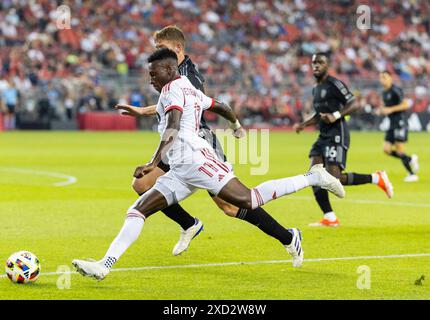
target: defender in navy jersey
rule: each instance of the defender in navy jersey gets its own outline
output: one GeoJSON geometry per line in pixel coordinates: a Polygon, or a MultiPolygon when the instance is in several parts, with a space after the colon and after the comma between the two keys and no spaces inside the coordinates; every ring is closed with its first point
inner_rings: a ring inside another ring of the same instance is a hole
{"type": "MultiPolygon", "coordinates": [[[[185,53],[185,37],[182,31],[176,26],[168,26],[154,33],[155,44],[157,49],[163,48],[167,48],[175,52],[178,58],[178,69],[180,74],[187,77],[194,87],[204,92],[204,79],[189,57],[185,53]]],[[[290,233],[263,209],[259,207],[251,210],[246,208],[239,208],[210,193],[209,193],[216,204],[225,214],[248,222],[279,241],[284,245],[289,243],[290,233]]],[[[193,217],[188,213],[178,204],[174,204],[162,210],[167,216],[179,224],[182,228],[180,240],[173,249],[173,254],[176,255],[180,254],[187,249],[191,241],[201,230],[203,226],[198,219],[193,217]]],[[[170,169],[166,162],[160,161],[157,168],[137,179],[135,178],[133,182],[133,188],[140,195],[149,190],[155,183],[157,179],[165,174],[170,169]]],[[[218,158],[222,161],[226,160],[223,150],[215,135],[208,126],[203,116],[201,116],[199,136],[208,141],[215,151],[218,158]]],[[[125,105],[117,105],[116,108],[122,110],[124,114],[136,116],[156,115],[155,106],[141,108],[125,105]]],[[[244,131],[241,127],[239,122],[231,123],[231,128],[235,137],[239,138],[244,135],[244,131]]],[[[221,115],[228,120],[227,115],[221,115]]]]}
{"type": "Polygon", "coordinates": [[[407,182],[413,182],[418,181],[418,177],[416,174],[419,168],[418,160],[418,156],[414,154],[408,156],[404,151],[404,146],[408,139],[408,125],[406,117],[406,112],[409,108],[408,100],[404,99],[403,92],[401,88],[393,84],[393,80],[391,74],[387,71],[380,72],[380,82],[384,89],[382,93],[382,96],[384,107],[379,109],[378,114],[388,116],[390,125],[388,130],[386,131],[383,149],[386,154],[394,157],[400,159],[408,172],[408,176],[403,180],[407,182]]]}
{"type": "MultiPolygon", "coordinates": [[[[294,130],[298,133],[308,126],[317,124],[319,128],[319,135],[316,141],[311,148],[309,155],[311,162],[311,166],[322,163],[332,175],[338,178],[343,185],[356,185],[372,183],[377,184],[380,188],[384,190],[390,199],[393,195],[393,189],[387,175],[384,171],[380,171],[370,174],[361,174],[345,172],[346,166],[347,155],[350,145],[350,136],[347,122],[344,118],[359,108],[354,102],[355,97],[343,82],[336,78],[328,74],[329,62],[328,54],[322,53],[318,53],[313,55],[311,64],[316,84],[312,91],[314,114],[308,119],[300,123],[294,125],[294,130]]],[[[339,226],[339,221],[331,206],[327,191],[315,186],[313,189],[316,200],[324,215],[323,219],[316,223],[312,223],[311,226],[330,226],[334,227],[339,226]]]]}

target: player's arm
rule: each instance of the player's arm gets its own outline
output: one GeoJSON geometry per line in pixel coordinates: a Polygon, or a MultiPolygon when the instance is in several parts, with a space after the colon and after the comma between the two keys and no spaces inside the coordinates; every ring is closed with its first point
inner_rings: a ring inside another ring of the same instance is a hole
{"type": "Polygon", "coordinates": [[[344,106],[341,110],[330,113],[321,113],[320,115],[322,120],[327,123],[333,123],[345,116],[349,115],[360,109],[360,105],[356,101],[355,97],[349,90],[345,84],[339,80],[335,79],[332,83],[334,86],[334,93],[337,98],[344,106]]]}
{"type": "Polygon", "coordinates": [[[380,112],[381,115],[387,115],[395,112],[399,112],[408,110],[410,107],[408,100],[404,99],[403,99],[401,103],[397,105],[388,107],[383,107],[381,111],[380,112]]]}
{"type": "Polygon", "coordinates": [[[351,114],[360,109],[360,105],[354,100],[348,102],[344,108],[342,110],[331,113],[321,113],[321,118],[324,122],[329,123],[333,123],[339,119],[346,116],[351,114]]]}
{"type": "Polygon", "coordinates": [[[320,115],[318,113],[314,113],[312,116],[305,120],[299,123],[297,123],[293,125],[293,129],[298,133],[308,126],[309,126],[317,124],[320,119],[320,115]]]}
{"type": "Polygon", "coordinates": [[[114,108],[118,110],[121,110],[121,114],[124,115],[132,116],[136,117],[147,116],[151,116],[156,114],[156,105],[153,105],[145,107],[137,107],[125,104],[116,104],[114,108]]]}
{"type": "Polygon", "coordinates": [[[237,138],[242,138],[245,134],[245,132],[240,123],[237,117],[231,107],[228,105],[213,98],[213,102],[212,106],[207,110],[217,114],[224,118],[230,122],[230,127],[233,131],[233,135],[237,138]]]}
{"type": "Polygon", "coordinates": [[[147,165],[137,167],[134,174],[134,178],[140,178],[144,175],[155,169],[163,157],[169,150],[172,146],[175,141],[177,136],[180,129],[180,122],[182,115],[182,110],[172,109],[167,112],[166,117],[166,127],[163,134],[158,147],[151,161],[147,165]]]}

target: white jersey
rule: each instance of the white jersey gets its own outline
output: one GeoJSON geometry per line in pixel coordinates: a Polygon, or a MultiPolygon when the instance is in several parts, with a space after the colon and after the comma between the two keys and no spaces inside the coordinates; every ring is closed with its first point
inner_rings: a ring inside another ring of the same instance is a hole
{"type": "Polygon", "coordinates": [[[165,130],[167,124],[166,119],[166,114],[169,110],[176,109],[182,112],[182,117],[180,123],[180,128],[179,133],[173,145],[166,156],[171,167],[176,165],[185,163],[189,164],[193,161],[192,157],[194,152],[203,149],[212,149],[208,142],[203,139],[198,135],[200,127],[200,120],[202,116],[202,112],[212,107],[215,101],[193,86],[186,76],[180,76],[165,85],[162,89],[158,102],[156,110],[159,121],[158,130],[161,137],[165,130]]]}

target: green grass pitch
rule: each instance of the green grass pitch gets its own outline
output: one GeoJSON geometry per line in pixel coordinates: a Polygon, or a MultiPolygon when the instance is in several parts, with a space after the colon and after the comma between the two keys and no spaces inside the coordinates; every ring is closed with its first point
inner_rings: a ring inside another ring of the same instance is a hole
{"type": "MultiPolygon", "coordinates": [[[[136,196],[131,189],[131,180],[135,165],[147,163],[158,143],[158,134],[146,132],[124,133],[52,132],[18,132],[0,134],[0,260],[5,261],[11,253],[21,250],[33,251],[41,259],[42,275],[35,283],[27,285],[12,284],[1,272],[0,279],[0,299],[311,299],[430,299],[430,134],[412,132],[406,151],[419,154],[421,167],[419,183],[403,183],[405,172],[400,161],[382,154],[383,133],[353,133],[347,168],[350,172],[366,173],[385,168],[394,184],[395,196],[390,200],[374,185],[348,187],[346,200],[331,199],[342,226],[338,228],[314,228],[307,226],[321,217],[310,188],[270,203],[264,207],[284,226],[301,228],[304,236],[305,263],[301,269],[293,269],[285,249],[275,240],[243,221],[228,217],[219,211],[204,191],[199,191],[182,203],[185,208],[204,222],[205,228],[182,256],[174,257],[171,252],[179,236],[179,227],[159,212],[147,220],[140,238],[126,253],[115,267],[117,271],[112,273],[101,283],[74,273],[70,275],[70,287],[67,288],[67,275],[54,274],[62,265],[72,269],[71,262],[74,258],[101,258],[123,224],[126,209],[135,201],[136,196]],[[357,284],[363,283],[362,268],[369,270],[370,289],[360,289],[357,284]],[[77,177],[77,182],[64,186],[55,185],[67,179],[55,173],[77,177]],[[414,284],[423,274],[425,278],[421,285],[414,284]]],[[[270,137],[270,165],[268,174],[260,176],[250,174],[250,165],[235,164],[236,173],[250,188],[266,180],[304,173],[309,165],[307,155],[317,133],[272,133],[270,137]]]]}

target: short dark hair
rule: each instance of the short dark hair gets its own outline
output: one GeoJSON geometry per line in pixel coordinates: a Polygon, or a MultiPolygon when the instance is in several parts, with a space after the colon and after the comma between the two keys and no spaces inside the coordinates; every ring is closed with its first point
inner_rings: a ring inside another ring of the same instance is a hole
{"type": "Polygon", "coordinates": [[[148,63],[151,63],[158,60],[170,59],[174,59],[175,61],[179,61],[175,52],[167,48],[161,48],[152,53],[147,59],[148,63]]]}
{"type": "Polygon", "coordinates": [[[330,60],[330,53],[328,52],[317,52],[313,55],[320,56],[322,56],[326,58],[327,62],[331,61],[330,60]]]}
{"type": "Polygon", "coordinates": [[[389,74],[387,75],[392,76],[391,72],[387,70],[384,70],[379,73],[384,74],[389,74]]]}

